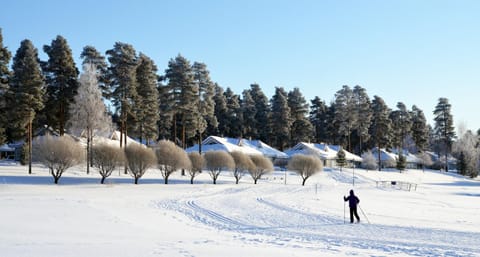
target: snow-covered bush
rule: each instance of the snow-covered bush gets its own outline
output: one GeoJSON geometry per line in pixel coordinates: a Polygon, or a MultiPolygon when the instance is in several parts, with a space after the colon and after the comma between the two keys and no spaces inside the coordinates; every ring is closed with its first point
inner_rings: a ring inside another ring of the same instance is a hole
{"type": "Polygon", "coordinates": [[[54,179],[54,183],[57,184],[63,173],[69,168],[81,163],[84,159],[84,152],[82,147],[70,137],[67,136],[55,137],[47,135],[45,136],[36,138],[33,144],[34,160],[35,160],[45,165],[49,170],[54,179]]]}
{"type": "Polygon", "coordinates": [[[188,153],[188,155],[189,158],[191,163],[191,167],[188,170],[189,174],[191,179],[190,180],[191,184],[193,184],[194,179],[197,174],[201,173],[202,170],[205,163],[205,161],[202,155],[197,152],[192,152],[188,153]]]}
{"type": "Polygon", "coordinates": [[[273,171],[273,164],[270,159],[267,158],[261,155],[253,155],[250,157],[253,162],[256,168],[249,170],[249,172],[251,176],[254,181],[254,184],[257,184],[257,181],[264,175],[272,171],[273,171]]]}
{"type": "Polygon", "coordinates": [[[124,159],[124,152],[120,147],[113,146],[106,144],[99,144],[92,147],[92,165],[98,169],[99,173],[102,177],[101,184],[103,184],[106,178],[110,176],[115,169],[124,159]]]}
{"type": "Polygon", "coordinates": [[[224,151],[208,151],[210,152],[206,152],[204,156],[206,164],[205,165],[208,170],[211,177],[213,181],[213,184],[216,184],[218,177],[224,169],[225,170],[231,170],[235,167],[235,163],[231,155],[224,151]]]}
{"type": "Polygon", "coordinates": [[[138,185],[138,180],[143,176],[148,169],[154,165],[156,161],[155,154],[152,149],[136,143],[128,145],[125,149],[125,156],[127,163],[128,170],[134,179],[134,183],[138,185]]]}
{"type": "Polygon", "coordinates": [[[298,154],[293,156],[289,162],[288,167],[288,169],[294,171],[301,176],[303,180],[302,182],[302,186],[304,186],[307,179],[315,174],[319,172],[323,169],[323,165],[320,159],[316,157],[311,155],[306,155],[298,154]]]}
{"type": "Polygon", "coordinates": [[[233,176],[234,176],[236,180],[236,184],[238,184],[240,179],[250,170],[252,170],[255,168],[255,164],[253,162],[247,155],[243,153],[238,151],[235,151],[230,154],[233,158],[235,163],[235,167],[233,170],[233,176]]]}
{"type": "Polygon", "coordinates": [[[189,170],[191,167],[191,163],[189,158],[186,152],[181,148],[171,141],[166,140],[162,140],[157,143],[155,154],[157,159],[157,166],[161,173],[164,179],[165,184],[168,184],[168,180],[169,176],[175,172],[180,169],[185,169],[189,170]]]}
{"type": "Polygon", "coordinates": [[[378,166],[377,160],[371,151],[366,151],[362,156],[363,161],[362,162],[361,167],[368,170],[375,170],[379,167],[378,166]]]}

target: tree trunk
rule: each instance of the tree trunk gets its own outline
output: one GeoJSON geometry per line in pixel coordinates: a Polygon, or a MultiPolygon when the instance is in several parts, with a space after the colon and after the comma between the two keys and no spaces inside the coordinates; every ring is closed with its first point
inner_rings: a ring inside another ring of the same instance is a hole
{"type": "Polygon", "coordinates": [[[102,176],[101,183],[102,184],[104,184],[104,182],[106,178],[107,177],[102,176]]]}
{"type": "Polygon", "coordinates": [[[91,150],[90,152],[91,143],[90,138],[91,140],[90,133],[90,128],[87,127],[87,154],[86,158],[87,164],[87,168],[86,173],[89,174],[90,162],[90,158],[91,150]]]}
{"type": "Polygon", "coordinates": [[[55,176],[53,176],[54,178],[54,183],[57,184],[58,184],[60,177],[60,176],[53,175],[55,176]]]}
{"type": "Polygon", "coordinates": [[[200,132],[199,135],[199,143],[198,141],[199,149],[199,154],[203,153],[202,152],[202,136],[200,132]]]}
{"type": "Polygon", "coordinates": [[[168,184],[168,180],[169,176],[167,176],[169,175],[165,176],[164,181],[165,184],[168,184]]]}
{"type": "Polygon", "coordinates": [[[381,154],[380,147],[379,145],[377,149],[378,157],[378,171],[381,171],[381,154]]]}
{"type": "Polygon", "coordinates": [[[193,186],[194,182],[194,177],[192,176],[190,180],[190,182],[193,186]]]}
{"type": "Polygon", "coordinates": [[[134,179],[134,184],[138,184],[138,181],[139,177],[135,176],[134,179]]]}
{"type": "Polygon", "coordinates": [[[306,180],[309,178],[304,178],[302,182],[302,186],[305,186],[306,180]]]}
{"type": "MultiPolygon", "coordinates": [[[[124,136],[124,146],[126,149],[127,145],[127,125],[125,121],[124,136]]],[[[124,174],[128,174],[127,164],[125,161],[124,174]]]]}
{"type": "Polygon", "coordinates": [[[33,136],[32,135],[32,120],[30,120],[28,124],[27,132],[28,150],[28,165],[29,163],[28,171],[29,169],[29,174],[32,174],[32,140],[33,136]]]}

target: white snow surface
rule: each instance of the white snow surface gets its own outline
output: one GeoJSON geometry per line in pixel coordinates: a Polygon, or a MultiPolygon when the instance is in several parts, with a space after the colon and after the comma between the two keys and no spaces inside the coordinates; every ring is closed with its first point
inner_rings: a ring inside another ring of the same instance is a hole
{"type": "Polygon", "coordinates": [[[170,184],[165,185],[159,172],[152,169],[134,186],[133,179],[119,170],[101,186],[98,173],[84,174],[85,167],[79,166],[66,171],[59,185],[54,185],[47,169],[39,165],[34,166],[32,175],[28,175],[26,167],[13,163],[0,163],[0,256],[166,256],[170,257],[183,256],[368,256],[480,256],[480,182],[449,173],[433,171],[410,170],[400,173],[396,171],[337,170],[328,169],[310,178],[303,187],[300,178],[292,172],[278,172],[267,175],[255,186],[247,175],[236,185],[230,172],[223,172],[214,186],[207,172],[202,173],[191,186],[188,178],[176,173],[170,177],[170,184]],[[344,223],[344,203],[342,198],[353,188],[361,201],[360,208],[361,224],[349,224],[347,208],[347,223],[344,223]],[[399,190],[396,186],[377,187],[376,181],[400,181],[418,184],[416,191],[399,190]],[[355,187],[351,186],[355,175],[355,187]]]}

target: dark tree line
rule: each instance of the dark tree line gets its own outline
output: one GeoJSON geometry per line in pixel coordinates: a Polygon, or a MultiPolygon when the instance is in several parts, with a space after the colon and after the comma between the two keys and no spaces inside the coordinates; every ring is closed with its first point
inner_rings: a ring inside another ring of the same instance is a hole
{"type": "MultiPolygon", "coordinates": [[[[288,92],[283,87],[277,87],[273,96],[269,99],[258,84],[253,84],[240,95],[212,81],[206,64],[199,62],[191,62],[180,54],[169,60],[167,70],[159,72],[153,60],[143,53],[138,53],[131,44],[117,42],[103,55],[92,46],[86,46],[80,55],[84,64],[89,63],[95,66],[103,98],[113,105],[110,109],[112,118],[121,133],[120,147],[126,146],[127,135],[147,143],[161,139],[169,139],[184,148],[199,142],[208,135],[258,139],[282,150],[302,141],[313,142],[322,142],[341,145],[345,149],[359,154],[374,147],[385,148],[406,148],[414,152],[424,151],[429,148],[448,153],[455,135],[448,100],[442,97],[435,109],[435,128],[428,126],[423,111],[413,105],[410,111],[401,101],[391,110],[380,96],[369,97],[366,89],[358,85],[352,88],[347,85],[342,86],[331,103],[327,103],[317,96],[308,102],[298,87],[288,92]]],[[[70,115],[68,111],[77,91],[79,74],[70,48],[65,38],[59,36],[43,48],[48,57],[46,61],[39,60],[37,50],[29,40],[24,40],[14,56],[11,71],[8,66],[12,55],[4,45],[0,32],[0,106],[2,110],[0,120],[0,143],[27,138],[26,142],[30,142],[31,130],[46,125],[64,133],[70,115]]]]}

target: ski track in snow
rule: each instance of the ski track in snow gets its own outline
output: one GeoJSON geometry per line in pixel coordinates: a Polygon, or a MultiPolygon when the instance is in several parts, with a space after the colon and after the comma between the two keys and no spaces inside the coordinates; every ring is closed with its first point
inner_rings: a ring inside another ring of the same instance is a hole
{"type": "Polygon", "coordinates": [[[388,255],[395,254],[403,254],[413,256],[478,256],[480,248],[475,240],[480,237],[480,233],[465,232],[407,227],[396,227],[377,224],[343,224],[343,220],[326,215],[311,213],[260,197],[247,201],[235,202],[239,197],[234,195],[243,190],[227,190],[222,192],[224,198],[226,193],[232,195],[231,201],[236,203],[221,207],[215,200],[214,194],[195,197],[195,200],[185,199],[162,201],[154,204],[158,208],[181,212],[195,222],[197,226],[207,226],[219,230],[233,233],[235,239],[244,241],[246,243],[263,243],[293,247],[300,245],[307,246],[312,249],[327,251],[334,253],[346,246],[388,255]],[[235,216],[234,213],[245,213],[244,208],[252,210],[248,216],[235,216]],[[411,237],[417,238],[417,242],[412,242],[411,237]]]}

